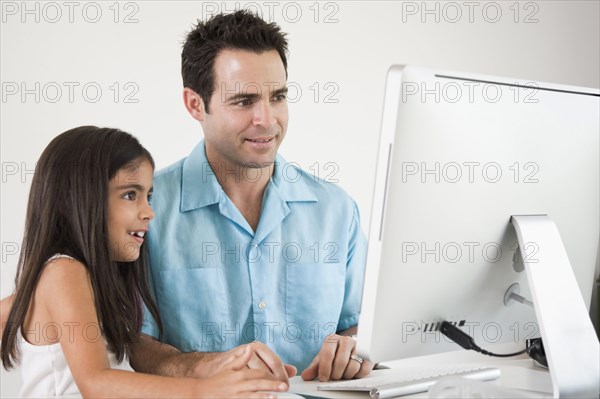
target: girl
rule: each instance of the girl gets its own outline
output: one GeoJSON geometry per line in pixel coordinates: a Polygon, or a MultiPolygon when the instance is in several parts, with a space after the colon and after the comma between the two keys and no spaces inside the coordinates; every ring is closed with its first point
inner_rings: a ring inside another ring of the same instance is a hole
{"type": "Polygon", "coordinates": [[[116,129],[83,126],[63,133],[50,142],[36,166],[29,197],[24,237],[19,260],[15,292],[6,327],[3,332],[0,353],[3,365],[8,370],[20,359],[24,382],[21,395],[31,397],[77,395],[88,397],[219,397],[269,396],[255,391],[285,391],[286,384],[272,379],[267,372],[247,369],[251,354],[247,349],[238,359],[232,358],[227,367],[212,378],[203,380],[154,376],[132,372],[127,360],[127,355],[141,328],[144,304],[156,320],[160,320],[146,281],[146,249],[143,245],[149,222],[154,215],[149,203],[154,165],[151,155],[133,136],[116,129]]]}

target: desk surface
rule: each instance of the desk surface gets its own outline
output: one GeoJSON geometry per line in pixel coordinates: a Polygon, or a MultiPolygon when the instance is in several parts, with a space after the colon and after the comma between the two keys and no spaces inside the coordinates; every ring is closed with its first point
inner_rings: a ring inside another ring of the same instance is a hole
{"type": "MultiPolygon", "coordinates": [[[[416,368],[432,368],[448,366],[456,366],[468,368],[479,367],[495,367],[501,369],[501,378],[485,383],[515,390],[522,390],[523,396],[552,397],[552,383],[550,375],[547,370],[533,364],[532,360],[524,356],[512,358],[494,358],[470,351],[461,350],[452,352],[414,358],[385,362],[384,365],[400,373],[404,370],[408,370],[416,368]]],[[[291,380],[290,391],[302,395],[330,398],[368,398],[368,393],[324,391],[317,391],[318,381],[305,382],[299,377],[295,377],[291,380]]],[[[428,392],[403,397],[407,398],[428,397],[428,392]]],[[[375,370],[371,375],[375,376],[387,370],[375,370]]]]}

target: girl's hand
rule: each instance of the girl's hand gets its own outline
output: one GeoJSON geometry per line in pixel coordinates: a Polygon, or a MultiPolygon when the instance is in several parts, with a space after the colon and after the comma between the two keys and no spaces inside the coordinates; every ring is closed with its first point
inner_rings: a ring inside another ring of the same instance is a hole
{"type": "Polygon", "coordinates": [[[288,388],[287,384],[279,380],[270,372],[264,369],[250,369],[248,365],[252,358],[253,352],[249,346],[245,346],[240,356],[236,355],[235,352],[228,352],[231,358],[216,375],[206,380],[198,380],[200,387],[200,396],[210,398],[245,398],[249,397],[256,398],[272,398],[276,397],[276,392],[285,392],[288,388]]]}

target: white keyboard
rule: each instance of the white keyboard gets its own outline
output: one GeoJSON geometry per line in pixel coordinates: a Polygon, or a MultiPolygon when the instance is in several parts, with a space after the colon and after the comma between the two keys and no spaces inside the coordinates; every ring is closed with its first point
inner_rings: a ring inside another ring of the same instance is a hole
{"type": "Polygon", "coordinates": [[[451,376],[468,378],[483,381],[493,380],[500,377],[500,370],[497,368],[472,368],[474,369],[448,370],[440,370],[432,371],[426,374],[421,370],[420,375],[416,377],[396,374],[372,377],[347,381],[321,384],[317,388],[318,390],[333,391],[355,391],[368,392],[371,399],[383,399],[412,394],[421,392],[425,392],[434,384],[442,378],[451,376]]]}

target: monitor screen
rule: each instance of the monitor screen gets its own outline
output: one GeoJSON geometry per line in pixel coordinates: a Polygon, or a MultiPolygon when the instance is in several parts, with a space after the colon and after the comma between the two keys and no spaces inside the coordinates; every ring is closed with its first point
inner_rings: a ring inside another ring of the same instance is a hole
{"type": "MultiPolygon", "coordinates": [[[[526,338],[540,337],[539,325],[534,307],[504,299],[510,287],[516,288],[522,297],[531,300],[530,286],[523,268],[523,252],[530,262],[536,262],[537,242],[528,242],[524,251],[517,251],[518,242],[510,215],[547,215],[557,226],[584,302],[589,309],[599,245],[599,165],[600,99],[598,90],[488,76],[434,70],[411,66],[392,66],[387,78],[362,306],[357,341],[358,353],[377,362],[461,349],[438,332],[440,321],[446,320],[457,324],[483,348],[495,343],[513,343],[523,349],[526,338]]],[[[561,288],[557,283],[556,294],[560,295],[561,288]]]]}

